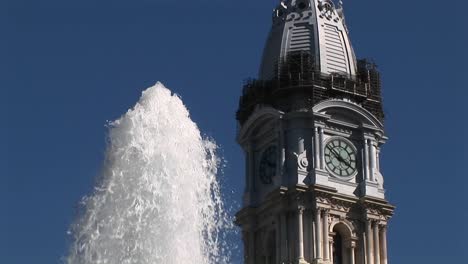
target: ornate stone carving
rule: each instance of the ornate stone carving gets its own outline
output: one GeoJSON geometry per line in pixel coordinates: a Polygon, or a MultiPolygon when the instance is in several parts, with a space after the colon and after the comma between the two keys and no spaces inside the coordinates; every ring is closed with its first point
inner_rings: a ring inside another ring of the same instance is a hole
{"type": "Polygon", "coordinates": [[[364,61],[358,67],[345,25],[342,4],[340,0],[282,0],[274,12],[274,25],[267,43],[259,76],[260,81],[252,81],[245,86],[236,118],[241,124],[238,140],[247,154],[256,153],[246,157],[248,186],[244,207],[236,216],[236,222],[248,237],[244,242],[250,246],[243,251],[251,257],[244,263],[252,264],[259,262],[292,263],[332,263],[339,236],[344,255],[357,257],[347,258],[345,262],[363,264],[374,246],[371,242],[377,226],[385,225],[395,209],[385,199],[383,188],[378,187],[384,182],[376,173],[379,169],[377,154],[372,155],[375,162],[370,162],[369,154],[378,152],[383,132],[380,96],[380,81],[376,68],[364,61]],[[334,137],[341,137],[351,140],[363,157],[356,156],[356,162],[362,169],[359,177],[341,181],[332,177],[326,169],[326,157],[332,156],[326,150],[326,144],[334,137]],[[261,155],[260,150],[275,141],[281,152],[277,152],[276,178],[274,184],[266,187],[252,180],[258,173],[257,168],[261,155]],[[292,66],[299,63],[298,57],[302,66],[307,66],[297,74],[292,66]],[[342,70],[336,68],[336,55],[343,59],[342,70]],[[301,82],[297,85],[287,80],[310,79],[310,83],[301,82]],[[344,54],[326,51],[339,46],[344,54]],[[321,80],[315,71],[326,74],[326,79],[321,80]],[[375,90],[376,97],[368,98],[370,89],[375,90]],[[269,261],[272,252],[276,252],[275,261],[269,261]],[[313,76],[305,78],[302,74],[310,71],[313,76]],[[278,91],[291,85],[293,89],[278,91]],[[308,56],[296,56],[298,51],[308,56]],[[368,145],[364,144],[371,139],[375,140],[368,145]]]}
{"type": "Polygon", "coordinates": [[[371,214],[375,214],[377,215],[381,213],[381,211],[377,208],[369,208],[368,207],[367,212],[371,214]]]}
{"type": "Polygon", "coordinates": [[[326,18],[328,19],[332,19],[334,14],[335,14],[335,7],[333,1],[329,0],[320,0],[319,2],[319,6],[318,6],[321,13],[321,16],[326,18]]]}
{"type": "Polygon", "coordinates": [[[352,131],[351,130],[342,128],[334,125],[327,124],[325,125],[326,129],[327,129],[332,131],[341,133],[346,134],[352,134],[352,131]]]}
{"type": "Polygon", "coordinates": [[[325,197],[319,197],[321,196],[317,197],[316,196],[316,201],[323,204],[330,204],[330,199],[325,197]]]}
{"type": "Polygon", "coordinates": [[[342,204],[333,204],[332,202],[332,209],[339,211],[345,212],[349,212],[350,211],[350,207],[342,204]]]}
{"type": "MultiPolygon", "coordinates": [[[[333,216],[329,214],[328,217],[328,224],[331,225],[334,220],[334,216],[333,216]]],[[[327,214],[329,211],[330,210],[326,210],[327,214]]]]}
{"type": "Polygon", "coordinates": [[[307,158],[307,151],[305,151],[298,155],[295,152],[295,154],[297,157],[297,161],[299,170],[306,171],[307,171],[309,166],[309,162],[307,158]]]}

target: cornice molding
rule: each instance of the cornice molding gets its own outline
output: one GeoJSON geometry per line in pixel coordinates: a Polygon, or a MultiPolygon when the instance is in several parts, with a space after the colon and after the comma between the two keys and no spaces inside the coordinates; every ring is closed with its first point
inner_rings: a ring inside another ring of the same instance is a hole
{"type": "Polygon", "coordinates": [[[253,113],[248,119],[242,126],[237,136],[237,140],[240,145],[244,145],[245,141],[246,143],[254,130],[257,128],[263,126],[263,124],[269,120],[279,120],[283,117],[284,113],[274,108],[270,107],[257,107],[253,113]]]}
{"type": "Polygon", "coordinates": [[[361,106],[353,102],[336,99],[332,99],[330,100],[322,101],[313,107],[313,112],[323,112],[327,109],[332,108],[343,108],[351,111],[356,113],[364,119],[371,123],[374,127],[370,126],[364,123],[360,125],[369,129],[374,128],[378,128],[376,129],[383,131],[384,128],[382,123],[372,114],[361,106]]]}

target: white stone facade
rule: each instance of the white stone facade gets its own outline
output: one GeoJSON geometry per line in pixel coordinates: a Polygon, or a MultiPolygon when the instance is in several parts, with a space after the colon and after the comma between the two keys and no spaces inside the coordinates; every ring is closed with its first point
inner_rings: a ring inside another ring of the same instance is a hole
{"type": "Polygon", "coordinates": [[[246,154],[246,188],[244,196],[244,208],[237,216],[237,223],[242,227],[245,245],[246,263],[333,263],[333,241],[338,232],[342,238],[342,263],[374,264],[387,263],[386,250],[386,227],[388,218],[392,215],[393,207],[385,200],[382,177],[378,169],[377,154],[381,146],[385,141],[382,125],[366,111],[354,103],[338,100],[330,100],[317,105],[309,111],[284,114],[270,107],[259,108],[240,130],[238,139],[246,154]],[[341,179],[336,177],[326,170],[323,160],[324,141],[332,137],[343,137],[352,142],[361,155],[359,172],[353,178],[341,179]],[[276,173],[271,184],[262,184],[258,178],[259,163],[262,150],[273,144],[278,146],[278,160],[276,173]]]}
{"type": "Polygon", "coordinates": [[[245,190],[243,200],[243,208],[236,216],[236,222],[242,229],[246,264],[280,264],[305,263],[344,264],[387,264],[387,223],[395,208],[385,200],[384,180],[380,168],[380,149],[387,139],[384,134],[379,75],[377,70],[357,65],[344,20],[342,4],[329,0],[285,0],[274,10],[273,27],[266,45],[259,76],[260,82],[254,82],[245,87],[238,112],[240,127],[237,140],[245,154],[245,190]],[[313,64],[311,71],[302,70],[302,59],[299,65],[301,70],[293,74],[286,72],[287,80],[275,73],[278,61],[298,51],[313,55],[313,64]],[[334,76],[340,76],[342,84],[334,84],[334,76]],[[305,79],[304,74],[312,74],[305,79]]]}
{"type": "MultiPolygon", "coordinates": [[[[374,113],[381,113],[374,107],[381,107],[379,77],[371,81],[369,76],[355,76],[357,70],[356,61],[348,36],[341,4],[330,0],[291,0],[282,2],[274,12],[273,28],[267,43],[260,72],[260,80],[271,80],[266,82],[254,83],[245,90],[241,99],[238,115],[240,126],[237,139],[245,154],[245,187],[242,210],[236,215],[236,222],[242,229],[245,264],[282,264],[303,263],[346,264],[387,264],[387,224],[395,208],[385,200],[384,178],[380,169],[380,149],[387,139],[384,134],[383,115],[378,118],[374,113]],[[297,50],[303,50],[312,54],[316,63],[313,70],[325,75],[318,78],[313,76],[304,82],[291,79],[285,82],[274,76],[277,60],[297,50]],[[344,80],[344,86],[337,88],[332,81],[337,71],[344,80]],[[339,45],[343,56],[336,65],[336,50],[339,45]],[[333,27],[339,37],[335,38],[326,29],[333,27]],[[357,86],[363,88],[365,92],[356,93],[357,86]],[[345,84],[349,80],[354,86],[345,84]]],[[[373,72],[373,78],[379,73],[373,72]]]]}

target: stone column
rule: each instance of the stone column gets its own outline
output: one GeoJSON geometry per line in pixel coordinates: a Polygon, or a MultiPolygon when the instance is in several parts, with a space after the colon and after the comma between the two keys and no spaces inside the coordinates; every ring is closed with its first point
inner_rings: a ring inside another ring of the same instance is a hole
{"type": "Polygon", "coordinates": [[[288,242],[287,233],[287,227],[286,212],[281,212],[280,215],[280,224],[281,240],[280,245],[281,249],[281,261],[286,262],[288,261],[288,251],[287,240],[288,242]]]}
{"type": "Polygon", "coordinates": [[[376,166],[378,171],[380,171],[380,151],[381,150],[377,149],[376,156],[376,166]]]}
{"type": "Polygon", "coordinates": [[[387,231],[387,227],[384,225],[382,225],[380,231],[380,235],[381,257],[381,263],[379,264],[388,264],[387,249],[387,239],[386,235],[387,231]]]}
{"type": "Polygon", "coordinates": [[[366,138],[364,138],[364,171],[365,179],[368,181],[370,181],[369,165],[370,165],[369,158],[369,152],[368,139],[366,138]]]}
{"type": "Polygon", "coordinates": [[[281,223],[280,214],[278,214],[276,218],[275,237],[275,249],[276,247],[275,254],[276,252],[275,258],[277,262],[280,262],[282,257],[281,254],[281,223]]]}
{"type": "Polygon", "coordinates": [[[310,257],[311,259],[315,259],[316,257],[316,248],[315,233],[314,216],[312,210],[309,210],[309,219],[307,222],[307,223],[310,228],[308,236],[308,240],[310,241],[309,248],[307,249],[310,253],[310,257]]]}
{"type": "Polygon", "coordinates": [[[314,133],[315,151],[315,161],[314,163],[315,169],[320,169],[320,149],[319,151],[320,147],[319,138],[318,127],[315,127],[314,133]]]}
{"type": "Polygon", "coordinates": [[[321,127],[318,128],[319,132],[319,146],[320,164],[320,169],[323,170],[325,169],[324,152],[323,147],[324,135],[323,128],[321,127]]]}
{"type": "Polygon", "coordinates": [[[356,246],[354,241],[351,241],[350,244],[349,251],[350,261],[349,259],[349,264],[355,264],[355,250],[356,246]]]}
{"type": "Polygon", "coordinates": [[[371,181],[374,182],[376,181],[375,177],[375,173],[377,168],[376,155],[376,148],[374,140],[370,140],[370,178],[371,181]]]}
{"type": "Polygon", "coordinates": [[[333,236],[329,238],[329,245],[330,251],[329,249],[330,255],[330,263],[333,263],[334,260],[333,255],[333,248],[334,238],[333,236]]]}
{"type": "Polygon", "coordinates": [[[249,236],[247,231],[242,231],[242,237],[244,253],[244,263],[250,263],[249,260],[249,236]]]}
{"type": "Polygon", "coordinates": [[[379,233],[379,226],[378,222],[375,222],[374,225],[373,229],[374,241],[374,254],[375,259],[374,264],[380,264],[380,250],[379,233]]]}
{"type": "Polygon", "coordinates": [[[299,137],[298,140],[298,152],[296,153],[301,154],[305,151],[305,139],[303,137],[299,137]]]}
{"type": "Polygon", "coordinates": [[[246,147],[248,148],[244,150],[245,164],[246,164],[245,169],[245,189],[244,193],[246,194],[249,192],[250,192],[250,156],[251,154],[249,153],[250,149],[250,147],[246,147]]]}
{"type": "Polygon", "coordinates": [[[323,213],[323,231],[324,243],[323,241],[324,249],[324,260],[329,260],[330,258],[329,236],[329,227],[328,223],[329,217],[329,210],[324,210],[323,213]]]}
{"type": "Polygon", "coordinates": [[[254,231],[250,231],[249,234],[249,246],[248,263],[251,264],[255,264],[255,235],[254,231]]]}
{"type": "Polygon", "coordinates": [[[366,260],[367,258],[367,264],[374,264],[373,244],[372,225],[371,219],[367,219],[366,224],[366,249],[367,255],[366,260]]]}
{"type": "Polygon", "coordinates": [[[316,211],[315,227],[316,235],[316,259],[322,259],[322,239],[321,216],[321,209],[318,208],[316,211]]]}
{"type": "Polygon", "coordinates": [[[253,143],[251,142],[249,142],[248,149],[248,179],[246,183],[250,187],[248,187],[250,192],[254,192],[256,188],[254,179],[255,169],[255,164],[254,150],[253,143]]]}
{"type": "Polygon", "coordinates": [[[298,245],[297,243],[298,251],[298,259],[299,261],[304,260],[304,248],[303,229],[303,214],[304,208],[299,208],[297,213],[298,221],[298,245]]]}
{"type": "Polygon", "coordinates": [[[284,171],[285,155],[285,151],[286,147],[285,145],[284,130],[283,123],[281,120],[279,123],[279,131],[278,135],[279,141],[279,152],[280,154],[277,160],[278,162],[277,166],[277,170],[278,176],[279,174],[281,178],[280,183],[281,185],[285,185],[288,183],[285,179],[286,172],[285,174],[284,171]]]}

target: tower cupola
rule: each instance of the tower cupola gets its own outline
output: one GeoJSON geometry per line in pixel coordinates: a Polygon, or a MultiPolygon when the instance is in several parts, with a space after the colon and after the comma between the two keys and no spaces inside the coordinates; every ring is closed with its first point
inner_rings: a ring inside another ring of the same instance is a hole
{"type": "Polygon", "coordinates": [[[343,6],[341,1],[326,0],[284,0],[273,10],[273,25],[266,43],[259,73],[259,79],[264,80],[269,80],[276,77],[281,71],[281,67],[289,57],[299,54],[306,54],[310,56],[311,64],[315,71],[319,71],[326,74],[337,73],[350,76],[354,76],[357,71],[357,64],[353,49],[349,38],[343,11],[343,6]]]}

